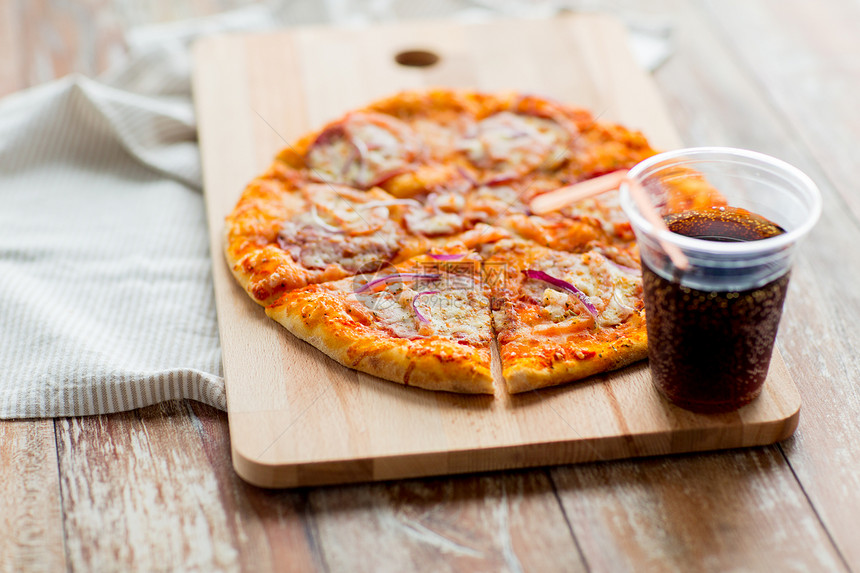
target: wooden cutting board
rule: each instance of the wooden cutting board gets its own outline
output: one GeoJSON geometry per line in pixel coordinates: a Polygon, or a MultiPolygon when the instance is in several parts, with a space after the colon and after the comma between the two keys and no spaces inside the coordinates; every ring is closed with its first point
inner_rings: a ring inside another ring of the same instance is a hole
{"type": "Polygon", "coordinates": [[[762,398],[735,413],[708,416],[693,414],[666,404],[652,389],[647,363],[559,388],[509,396],[500,388],[495,396],[463,396],[399,386],[341,366],[271,321],[234,281],[222,255],[223,222],[248,180],[266,168],[279,148],[346,111],[405,88],[444,86],[534,92],[592,109],[601,118],[643,130],[656,147],[667,149],[680,146],[669,114],[648,77],[632,60],[623,28],[608,16],[578,15],[538,21],[506,21],[487,24],[419,23],[356,30],[313,28],[266,34],[211,37],[195,45],[194,89],[203,159],[215,289],[229,408],[229,422],[235,470],[246,480],[262,487],[289,487],[480,471],[760,445],[786,439],[798,424],[800,398],[779,354],[775,356],[762,398]],[[396,63],[396,55],[409,50],[430,51],[440,58],[434,66],[413,68],[396,63]]]}

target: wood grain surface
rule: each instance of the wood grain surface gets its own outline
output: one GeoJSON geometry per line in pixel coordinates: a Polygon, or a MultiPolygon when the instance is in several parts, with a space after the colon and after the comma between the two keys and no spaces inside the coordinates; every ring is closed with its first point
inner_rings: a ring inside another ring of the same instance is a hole
{"type": "MultiPolygon", "coordinates": [[[[860,80],[855,56],[860,50],[857,0],[811,3],[799,0],[656,1],[645,4],[614,0],[587,3],[642,26],[663,18],[672,24],[674,53],[654,78],[686,145],[724,144],[745,146],[776,155],[802,167],[820,184],[825,195],[824,218],[801,250],[777,344],[805,402],[801,423],[794,436],[777,447],[448,478],[282,491],[262,490],[246,484],[232,471],[227,414],[196,403],[167,403],[131,413],[57,421],[0,421],[0,571],[150,571],[155,551],[163,554],[157,570],[336,571],[728,571],[860,571],[856,523],[860,507],[860,412],[858,340],[857,245],[860,240],[857,189],[852,177],[860,141],[855,98],[860,80]],[[155,502],[166,517],[141,508],[155,502]]],[[[122,53],[121,32],[132,25],[212,12],[231,4],[204,0],[181,6],[167,0],[113,3],[0,0],[0,95],[74,71],[92,74],[102,71],[87,54],[91,49],[122,53]],[[90,33],[61,36],[59,19],[40,17],[46,11],[77,15],[71,26],[90,33]],[[32,62],[52,61],[36,75],[32,62]]]]}
{"type": "Polygon", "coordinates": [[[63,569],[66,564],[64,545],[60,486],[56,469],[55,440],[53,422],[49,420],[34,421],[11,421],[0,423],[0,532],[0,570],[33,570],[50,571],[63,569]]]}
{"type": "Polygon", "coordinates": [[[543,21],[505,21],[474,25],[443,23],[402,24],[362,30],[320,29],[206,38],[195,46],[194,90],[198,119],[224,369],[227,386],[234,464],[241,477],[263,487],[288,487],[377,480],[622,458],[767,444],[786,438],[795,429],[801,400],[779,356],[774,358],[762,397],[737,413],[718,416],[695,415],[668,405],[653,390],[647,368],[642,364],[559,388],[507,396],[501,376],[496,375],[496,398],[433,393],[391,384],[348,369],[278,327],[265,324],[262,311],[238,286],[221,255],[224,221],[246,183],[286,144],[350,110],[404,89],[444,86],[489,90],[510,89],[539,94],[592,109],[602,119],[642,130],[657,148],[668,149],[679,145],[670,118],[654,87],[628,51],[625,29],[614,19],[597,15],[571,15],[543,21]],[[438,55],[439,63],[429,68],[404,67],[395,62],[398,52],[418,47],[438,55]]]}
{"type": "Polygon", "coordinates": [[[734,135],[741,143],[752,142],[762,150],[786,158],[808,172],[821,186],[825,204],[824,214],[802,253],[785,311],[786,325],[778,340],[793,376],[803,393],[808,423],[795,439],[785,444],[784,450],[806,492],[853,569],[860,569],[860,546],[857,542],[857,517],[860,513],[860,356],[860,329],[856,328],[860,310],[860,251],[856,246],[860,240],[860,195],[856,181],[857,149],[860,144],[860,112],[853,94],[860,93],[860,63],[852,54],[858,47],[859,3],[837,1],[816,8],[803,2],[791,2],[777,9],[770,5],[734,3],[728,11],[719,3],[707,4],[706,17],[722,42],[730,41],[745,55],[736,76],[758,78],[752,87],[761,98],[754,107],[739,95],[723,96],[736,110],[743,103],[752,124],[734,135]],[[761,29],[761,23],[774,22],[761,29]]]}

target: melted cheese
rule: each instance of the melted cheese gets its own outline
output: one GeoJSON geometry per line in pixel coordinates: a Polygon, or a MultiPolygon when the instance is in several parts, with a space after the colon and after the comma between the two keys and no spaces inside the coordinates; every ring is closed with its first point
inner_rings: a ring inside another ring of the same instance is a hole
{"type": "MultiPolygon", "coordinates": [[[[566,254],[558,252],[549,257],[534,262],[534,270],[541,270],[574,286],[585,294],[588,300],[598,311],[596,322],[598,326],[613,326],[621,323],[635,313],[640,290],[640,280],[638,276],[621,270],[600,254],[593,252],[581,254],[566,254]]],[[[557,323],[568,320],[575,316],[586,317],[590,315],[574,294],[552,287],[548,287],[546,282],[532,279],[525,282],[523,288],[525,293],[541,305],[541,315],[545,318],[557,323]]]]}
{"type": "Polygon", "coordinates": [[[554,322],[558,322],[564,319],[566,314],[569,315],[572,305],[569,294],[564,292],[548,288],[544,290],[542,302],[543,306],[542,311],[545,316],[554,322]]]}
{"type": "Polygon", "coordinates": [[[403,169],[411,160],[414,153],[409,141],[413,135],[409,126],[389,116],[365,114],[351,118],[332,128],[329,133],[324,132],[310,149],[307,156],[308,165],[315,175],[326,182],[347,184],[363,188],[370,187],[386,177],[403,169]]]}
{"type": "Polygon", "coordinates": [[[348,184],[353,182],[353,175],[350,171],[357,158],[357,151],[347,138],[343,136],[331,140],[326,143],[313,146],[308,154],[308,164],[314,175],[321,180],[332,183],[343,183],[348,184]]]}
{"type": "Polygon", "coordinates": [[[428,206],[422,210],[414,209],[409,211],[404,218],[408,230],[415,234],[433,236],[448,235],[464,230],[464,218],[461,213],[465,204],[465,200],[462,195],[452,192],[432,193],[427,200],[428,206]]]}
{"type": "Polygon", "coordinates": [[[619,269],[607,261],[608,267],[614,287],[609,302],[601,313],[600,318],[600,324],[606,326],[619,324],[637,312],[636,306],[641,288],[639,276],[619,269]]]}
{"type": "Polygon", "coordinates": [[[439,212],[433,213],[426,210],[416,210],[409,213],[405,216],[405,220],[408,230],[415,234],[419,234],[431,236],[452,234],[456,232],[461,231],[464,227],[464,221],[461,215],[453,213],[439,212]]]}
{"type": "Polygon", "coordinates": [[[469,219],[475,221],[494,221],[502,214],[523,212],[525,208],[524,204],[519,199],[519,195],[516,190],[509,186],[504,185],[488,186],[484,185],[477,188],[469,197],[464,212],[469,219]]]}
{"type": "Polygon", "coordinates": [[[462,194],[455,192],[432,193],[427,202],[432,204],[437,209],[451,213],[455,213],[461,211],[465,204],[465,199],[462,194]]]}
{"type": "Polygon", "coordinates": [[[401,234],[396,223],[389,218],[389,209],[385,206],[362,208],[367,201],[393,199],[382,191],[361,192],[345,187],[319,184],[306,186],[306,195],[311,198],[308,209],[284,223],[279,234],[279,244],[297,262],[307,269],[323,269],[332,264],[337,264],[349,272],[369,272],[381,267],[398,252],[401,234]]]}
{"type": "Polygon", "coordinates": [[[551,120],[508,112],[500,112],[482,120],[477,125],[476,133],[471,137],[464,138],[458,146],[475,165],[501,172],[524,173],[540,166],[547,169],[553,169],[565,161],[569,155],[567,146],[571,136],[563,127],[551,120]]]}
{"type": "Polygon", "coordinates": [[[381,230],[367,236],[346,236],[342,234],[334,234],[323,231],[305,242],[300,251],[299,261],[306,269],[323,269],[331,264],[338,264],[350,272],[367,272],[381,267],[395,255],[398,249],[398,236],[392,225],[386,232],[381,230]]]}
{"type": "Polygon", "coordinates": [[[434,281],[411,281],[407,279],[402,283],[390,283],[378,292],[354,295],[373,315],[377,324],[390,331],[393,335],[404,338],[436,336],[476,344],[487,344],[491,338],[490,316],[488,311],[489,301],[476,284],[471,281],[467,284],[460,280],[450,280],[452,276],[444,276],[434,281]],[[421,292],[426,294],[416,297],[421,292]]]}

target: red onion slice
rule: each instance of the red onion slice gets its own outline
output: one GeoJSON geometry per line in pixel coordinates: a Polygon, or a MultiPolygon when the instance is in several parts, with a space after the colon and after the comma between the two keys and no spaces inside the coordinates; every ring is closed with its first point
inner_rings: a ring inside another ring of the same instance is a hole
{"type": "Polygon", "coordinates": [[[428,254],[429,257],[436,260],[444,261],[448,261],[457,260],[463,258],[467,253],[455,253],[453,254],[428,254]]]}
{"type": "Polygon", "coordinates": [[[348,135],[349,142],[356,151],[358,155],[358,159],[362,162],[367,162],[367,158],[369,151],[367,146],[364,141],[347,131],[348,135]]]}
{"type": "Polygon", "coordinates": [[[379,284],[390,282],[394,282],[402,280],[437,280],[442,275],[436,274],[406,273],[396,273],[384,277],[380,277],[372,280],[358,288],[354,292],[356,295],[367,291],[379,284]]]}
{"type": "Polygon", "coordinates": [[[322,220],[318,213],[316,205],[312,204],[311,206],[310,215],[312,220],[315,225],[329,232],[334,233],[343,233],[344,231],[337,227],[331,225],[322,220]]]}
{"type": "Polygon", "coordinates": [[[461,176],[469,182],[473,186],[477,186],[478,182],[472,174],[468,170],[463,167],[458,165],[457,170],[461,176]]]}
{"type": "Polygon", "coordinates": [[[439,291],[424,291],[418,293],[413,297],[412,302],[412,306],[413,310],[420,321],[427,324],[431,321],[428,318],[421,314],[417,307],[416,303],[419,297],[424,295],[428,295],[439,294],[439,291]]]}
{"type": "Polygon", "coordinates": [[[597,308],[588,301],[588,296],[572,284],[560,279],[553,277],[542,271],[529,269],[523,272],[530,278],[540,280],[574,294],[583,304],[587,311],[595,318],[597,318],[598,312],[597,308]]]}
{"type": "Polygon", "coordinates": [[[309,153],[318,146],[328,144],[336,139],[346,137],[346,132],[342,124],[335,124],[323,130],[309,147],[307,152],[309,153]]]}

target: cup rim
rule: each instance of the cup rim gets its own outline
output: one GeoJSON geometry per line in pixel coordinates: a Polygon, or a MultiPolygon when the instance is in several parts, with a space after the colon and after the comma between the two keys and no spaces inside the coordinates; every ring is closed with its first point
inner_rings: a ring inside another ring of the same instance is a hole
{"type": "Polygon", "coordinates": [[[787,178],[796,180],[798,185],[806,190],[811,203],[809,215],[803,223],[796,228],[776,236],[756,241],[742,242],[719,242],[693,238],[667,231],[657,231],[652,224],[643,217],[635,205],[629,192],[629,185],[625,182],[621,183],[619,199],[623,210],[634,226],[651,236],[671,243],[687,251],[729,255],[739,255],[759,253],[781,249],[794,243],[810,231],[819,219],[822,208],[822,201],[819,189],[809,176],[796,167],[784,161],[760,152],[730,147],[708,146],[684,148],[656,154],[640,162],[628,171],[628,178],[639,180],[645,171],[657,164],[681,158],[694,158],[718,154],[725,156],[725,159],[740,159],[757,162],[782,172],[787,178]]]}

